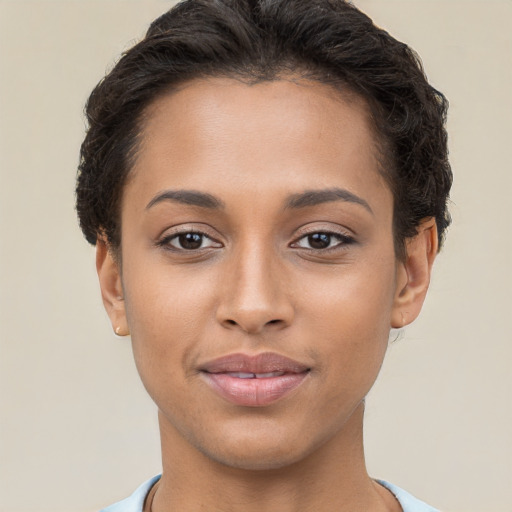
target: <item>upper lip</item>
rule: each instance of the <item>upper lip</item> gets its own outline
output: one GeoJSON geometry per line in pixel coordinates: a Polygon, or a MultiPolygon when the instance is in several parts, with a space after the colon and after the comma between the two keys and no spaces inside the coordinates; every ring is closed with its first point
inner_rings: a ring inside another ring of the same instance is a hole
{"type": "Polygon", "coordinates": [[[308,366],[284,356],[271,352],[266,352],[255,355],[249,355],[241,353],[232,354],[215,359],[206,363],[200,367],[201,371],[212,373],[242,372],[253,373],[269,373],[273,372],[296,373],[302,373],[310,369],[308,366]]]}

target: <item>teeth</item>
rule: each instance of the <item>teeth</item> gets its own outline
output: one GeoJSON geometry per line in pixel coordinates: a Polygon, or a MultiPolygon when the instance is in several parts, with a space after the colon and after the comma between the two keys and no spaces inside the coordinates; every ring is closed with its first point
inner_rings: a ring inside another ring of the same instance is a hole
{"type": "Polygon", "coordinates": [[[227,372],[227,375],[231,376],[231,377],[244,379],[259,378],[259,379],[266,378],[278,377],[284,375],[285,372],[281,372],[277,371],[277,372],[260,373],[236,372],[227,372]]]}

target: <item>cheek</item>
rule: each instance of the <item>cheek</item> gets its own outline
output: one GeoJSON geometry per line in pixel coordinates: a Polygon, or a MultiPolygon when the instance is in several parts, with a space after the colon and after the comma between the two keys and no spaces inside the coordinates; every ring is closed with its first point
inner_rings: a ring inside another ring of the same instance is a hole
{"type": "Polygon", "coordinates": [[[303,316],[303,329],[310,332],[316,341],[311,347],[319,353],[333,379],[337,378],[343,383],[343,387],[350,388],[358,385],[369,389],[376,377],[382,363],[388,343],[395,288],[395,271],[394,260],[389,259],[385,262],[373,261],[366,265],[362,265],[357,269],[342,269],[321,280],[323,284],[302,282],[307,290],[307,314],[303,316]]]}
{"type": "Polygon", "coordinates": [[[198,279],[198,272],[184,266],[171,266],[158,256],[148,257],[143,255],[139,260],[131,255],[131,259],[123,263],[124,275],[123,285],[127,302],[127,313],[132,333],[140,332],[140,334],[161,332],[166,337],[171,335],[181,328],[206,321],[203,310],[213,301],[212,292],[215,285],[206,273],[202,273],[198,279]]]}
{"type": "Polygon", "coordinates": [[[198,279],[185,269],[178,269],[163,265],[154,265],[136,266],[126,261],[126,279],[124,283],[127,316],[130,329],[135,360],[139,372],[146,386],[150,386],[152,381],[171,381],[186,378],[185,371],[194,355],[198,340],[208,341],[207,333],[214,319],[213,315],[215,299],[212,293],[216,286],[206,275],[198,279]]]}
{"type": "Polygon", "coordinates": [[[327,269],[321,273],[302,272],[300,282],[300,289],[296,290],[300,303],[299,308],[305,308],[304,316],[309,316],[313,319],[324,320],[326,325],[331,325],[341,333],[354,328],[361,332],[374,330],[381,331],[383,324],[388,331],[395,293],[396,267],[394,257],[373,257],[358,261],[354,261],[327,269]],[[312,314],[308,315],[306,310],[311,310],[312,314]]]}

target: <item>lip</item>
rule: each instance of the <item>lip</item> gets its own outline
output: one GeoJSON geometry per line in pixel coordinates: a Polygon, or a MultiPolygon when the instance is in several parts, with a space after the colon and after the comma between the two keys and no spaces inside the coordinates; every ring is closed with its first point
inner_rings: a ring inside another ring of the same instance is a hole
{"type": "Polygon", "coordinates": [[[295,389],[302,383],[309,373],[310,367],[279,354],[268,352],[253,356],[239,353],[222,357],[209,362],[200,367],[201,376],[211,388],[223,398],[236,405],[251,407],[260,407],[269,405],[283,398],[295,389]]]}

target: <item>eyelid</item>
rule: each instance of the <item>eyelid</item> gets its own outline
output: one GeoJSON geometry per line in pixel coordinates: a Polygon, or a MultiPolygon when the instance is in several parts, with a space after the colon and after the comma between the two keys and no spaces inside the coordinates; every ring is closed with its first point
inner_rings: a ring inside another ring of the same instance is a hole
{"type": "Polygon", "coordinates": [[[308,248],[298,245],[300,241],[315,233],[315,232],[304,235],[295,240],[292,244],[292,246],[313,251],[320,251],[325,252],[331,250],[333,250],[338,247],[348,245],[354,242],[354,238],[334,232],[320,231],[316,233],[321,233],[329,236],[338,240],[338,243],[331,247],[327,247],[322,249],[312,248],[308,248]]]}
{"type": "Polygon", "coordinates": [[[340,228],[315,225],[313,226],[308,226],[299,228],[299,232],[289,246],[293,248],[304,249],[311,252],[317,252],[326,253],[330,251],[339,251],[356,242],[353,232],[347,228],[339,227],[340,228]],[[309,248],[298,246],[298,242],[307,237],[317,233],[321,233],[335,237],[339,240],[339,243],[332,247],[328,247],[323,249],[309,248]]]}
{"type": "Polygon", "coordinates": [[[329,234],[336,235],[348,238],[355,238],[356,235],[354,231],[344,226],[338,225],[334,225],[331,223],[326,224],[326,223],[321,224],[319,223],[309,223],[296,229],[295,240],[305,236],[317,233],[324,233],[329,234]]]}
{"type": "MultiPolygon", "coordinates": [[[[205,225],[201,225],[205,227],[199,227],[188,224],[183,224],[171,227],[164,230],[158,237],[154,244],[161,247],[168,246],[170,241],[183,234],[192,233],[200,235],[212,241],[217,245],[212,247],[223,247],[223,243],[217,239],[219,238],[214,236],[209,232],[211,230],[205,225]]],[[[174,248],[177,252],[182,249],[174,248]]],[[[193,252],[191,249],[186,252],[193,252]]],[[[197,249],[196,251],[200,251],[202,249],[197,249]]],[[[207,249],[211,247],[207,247],[203,249],[207,249]]]]}
{"type": "Polygon", "coordinates": [[[195,233],[202,234],[210,238],[215,239],[218,237],[215,235],[216,231],[207,224],[203,223],[186,222],[188,223],[183,223],[172,226],[168,226],[164,229],[157,235],[157,239],[159,239],[172,235],[187,233],[195,233]]]}

